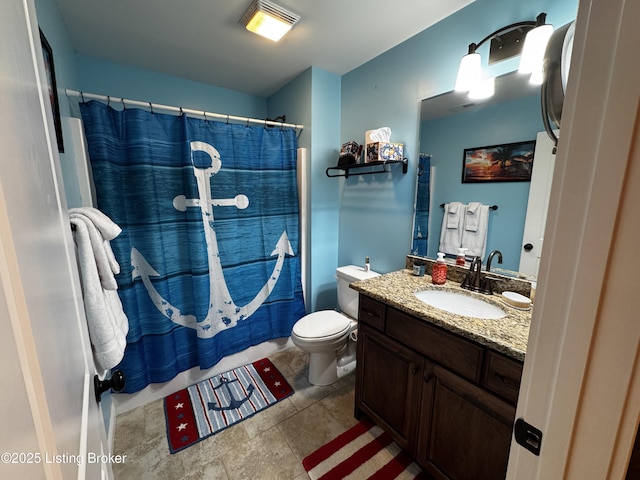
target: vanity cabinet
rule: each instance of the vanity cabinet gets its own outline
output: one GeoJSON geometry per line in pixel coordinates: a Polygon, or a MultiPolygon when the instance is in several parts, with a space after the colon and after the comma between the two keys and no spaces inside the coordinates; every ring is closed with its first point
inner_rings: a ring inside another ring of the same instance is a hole
{"type": "Polygon", "coordinates": [[[438,479],[465,480],[479,479],[488,480],[505,478],[521,372],[522,363],[361,294],[357,351],[355,407],[356,417],[366,414],[387,431],[401,447],[411,454],[432,477],[438,479]]]}

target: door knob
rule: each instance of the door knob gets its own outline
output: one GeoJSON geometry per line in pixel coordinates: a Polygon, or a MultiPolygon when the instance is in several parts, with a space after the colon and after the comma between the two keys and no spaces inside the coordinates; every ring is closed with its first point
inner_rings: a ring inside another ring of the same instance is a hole
{"type": "Polygon", "coordinates": [[[532,250],[533,249],[533,245],[530,243],[528,243],[523,246],[523,247],[526,252],[528,252],[532,250]]]}
{"type": "Polygon", "coordinates": [[[106,392],[107,390],[111,389],[116,392],[120,392],[124,389],[126,384],[124,375],[121,370],[117,370],[112,373],[111,379],[105,380],[100,380],[97,374],[94,377],[94,389],[96,401],[99,403],[101,398],[102,393],[106,392]]]}

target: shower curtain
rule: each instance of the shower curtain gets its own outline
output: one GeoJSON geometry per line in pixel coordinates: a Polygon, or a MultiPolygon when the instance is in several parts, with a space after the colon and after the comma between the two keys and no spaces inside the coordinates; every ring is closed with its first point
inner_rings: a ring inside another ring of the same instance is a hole
{"type": "Polygon", "coordinates": [[[125,373],[127,394],[139,391],[151,383],[166,382],[182,371],[198,366],[204,369],[212,367],[223,357],[271,339],[289,336],[294,323],[305,314],[300,276],[298,203],[296,177],[297,138],[294,130],[224,123],[129,108],[118,110],[96,101],[80,104],[96,191],[97,206],[124,230],[111,244],[122,271],[117,277],[118,291],[130,324],[124,358],[118,368],[125,373]]]}
{"type": "Polygon", "coordinates": [[[411,254],[419,256],[427,256],[429,215],[430,203],[430,171],[431,155],[420,154],[418,162],[418,174],[416,192],[416,204],[415,209],[413,239],[411,254]]]}

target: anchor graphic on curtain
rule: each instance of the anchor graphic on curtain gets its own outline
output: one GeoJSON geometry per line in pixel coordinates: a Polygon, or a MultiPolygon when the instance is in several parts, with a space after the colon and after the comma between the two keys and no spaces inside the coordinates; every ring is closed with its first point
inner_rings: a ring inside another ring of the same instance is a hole
{"type": "Polygon", "coordinates": [[[194,141],[190,143],[192,157],[193,171],[196,178],[199,198],[195,199],[188,199],[183,195],[176,196],[173,201],[174,209],[185,212],[187,208],[200,208],[207,249],[210,287],[209,294],[210,298],[208,313],[205,319],[199,322],[194,315],[182,313],[178,307],[170,303],[160,295],[152,283],[151,277],[160,276],[136,248],[132,248],[131,255],[132,275],[133,279],[140,277],[152,301],[160,313],[176,324],[196,330],[199,338],[211,338],[224,329],[234,327],[238,322],[251,316],[269,296],[279,278],[286,255],[295,255],[285,229],[282,233],[270,256],[277,256],[277,260],[269,279],[250,302],[243,306],[236,305],[230,294],[224,277],[214,225],[213,206],[234,206],[239,209],[246,209],[250,200],[242,193],[230,199],[213,199],[211,195],[211,179],[221,168],[220,154],[213,146],[204,142],[194,141]],[[193,160],[194,151],[203,151],[211,158],[211,166],[204,168],[198,168],[193,160]]]}

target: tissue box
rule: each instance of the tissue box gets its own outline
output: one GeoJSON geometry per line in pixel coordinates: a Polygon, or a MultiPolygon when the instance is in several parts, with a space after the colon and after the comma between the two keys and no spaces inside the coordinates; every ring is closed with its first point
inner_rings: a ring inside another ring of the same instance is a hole
{"type": "Polygon", "coordinates": [[[365,162],[388,161],[403,161],[403,143],[379,142],[375,142],[366,144],[366,149],[365,162]]]}

